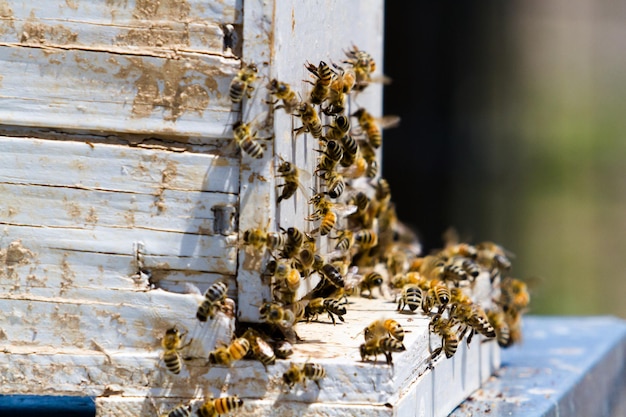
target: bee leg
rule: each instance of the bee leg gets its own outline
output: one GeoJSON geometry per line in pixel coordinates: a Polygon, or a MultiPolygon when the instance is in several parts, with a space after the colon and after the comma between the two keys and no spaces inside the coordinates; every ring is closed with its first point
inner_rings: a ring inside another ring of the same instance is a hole
{"type": "Polygon", "coordinates": [[[393,367],[392,355],[391,352],[384,352],[385,356],[387,365],[393,367]]]}
{"type": "Polygon", "coordinates": [[[469,349],[469,345],[471,342],[471,340],[475,332],[475,331],[476,330],[472,329],[469,334],[467,340],[467,345],[469,349]]]}
{"type": "Polygon", "coordinates": [[[319,389],[321,390],[321,386],[318,380],[314,380],[314,381],[318,388],[319,389]]]}
{"type": "Polygon", "coordinates": [[[345,318],[344,320],[343,316],[339,315],[336,317],[338,317],[340,321],[345,322],[345,318]]]}
{"type": "Polygon", "coordinates": [[[443,348],[443,346],[439,347],[440,348],[435,349],[431,355],[431,360],[435,360],[441,353],[443,348]]]}
{"type": "Polygon", "coordinates": [[[332,320],[334,326],[335,324],[336,326],[336,321],[334,315],[332,313],[328,312],[328,315],[331,320],[332,320]]]}

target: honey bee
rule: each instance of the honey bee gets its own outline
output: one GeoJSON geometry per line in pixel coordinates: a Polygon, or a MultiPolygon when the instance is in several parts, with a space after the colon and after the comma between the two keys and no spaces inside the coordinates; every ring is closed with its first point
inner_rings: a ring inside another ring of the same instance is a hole
{"type": "Polygon", "coordinates": [[[352,69],[345,70],[342,68],[334,65],[338,72],[336,72],[336,76],[331,83],[328,96],[327,98],[328,104],[326,108],[321,111],[328,115],[336,115],[344,112],[346,106],[347,96],[354,87],[356,82],[355,74],[352,69]]]}
{"type": "Polygon", "coordinates": [[[352,49],[347,51],[346,54],[349,59],[343,62],[352,66],[354,72],[355,80],[354,90],[359,92],[364,90],[370,83],[372,79],[371,74],[376,70],[376,64],[371,55],[364,51],[360,50],[355,46],[353,45],[352,49]]]}
{"type": "Polygon", "coordinates": [[[333,122],[329,125],[325,136],[326,140],[340,140],[347,135],[351,127],[349,118],[342,114],[335,117],[333,122]]]}
{"type": "Polygon", "coordinates": [[[262,249],[265,245],[267,241],[267,234],[265,230],[258,228],[252,228],[244,231],[243,236],[243,241],[244,245],[250,246],[258,250],[262,249]]]}
{"type": "Polygon", "coordinates": [[[299,317],[296,316],[292,310],[284,307],[281,303],[275,302],[266,302],[261,306],[259,311],[261,320],[273,324],[277,324],[284,327],[290,327],[294,325],[299,317]]]}
{"type": "Polygon", "coordinates": [[[319,314],[327,312],[329,317],[335,326],[336,322],[334,315],[337,315],[340,321],[344,322],[343,315],[347,313],[345,305],[338,300],[334,299],[318,297],[310,300],[305,308],[304,317],[307,321],[315,320],[319,314]]]}
{"type": "Polygon", "coordinates": [[[316,150],[322,154],[320,158],[316,167],[315,173],[323,172],[320,177],[327,180],[329,177],[330,173],[334,172],[336,167],[342,159],[343,153],[342,148],[336,141],[332,140],[327,142],[325,148],[321,150],[316,150]]]}
{"type": "Polygon", "coordinates": [[[444,232],[443,237],[445,245],[440,254],[446,258],[451,258],[456,256],[460,256],[474,260],[478,257],[478,250],[474,246],[467,243],[461,243],[457,231],[453,228],[449,228],[444,232]]]}
{"type": "Polygon", "coordinates": [[[275,287],[277,291],[286,297],[279,297],[287,303],[293,303],[294,301],[295,293],[300,286],[301,280],[301,275],[298,269],[292,267],[290,262],[287,262],[283,260],[279,260],[274,271],[275,287]]]}
{"type": "Polygon", "coordinates": [[[220,415],[229,413],[237,410],[243,406],[243,401],[236,396],[230,396],[226,397],[222,397],[215,399],[208,399],[198,408],[197,413],[199,417],[216,417],[220,415]]]}
{"type": "Polygon", "coordinates": [[[335,287],[343,289],[345,285],[345,282],[343,277],[339,270],[333,265],[329,263],[324,263],[319,271],[326,280],[331,283],[335,287]]]}
{"type": "Polygon", "coordinates": [[[328,176],[326,186],[327,190],[325,194],[334,199],[336,199],[340,197],[345,189],[345,182],[343,176],[337,172],[333,172],[328,176]]]}
{"type": "Polygon", "coordinates": [[[378,339],[384,337],[388,335],[402,342],[404,340],[405,332],[401,325],[396,321],[392,319],[381,319],[373,322],[364,329],[364,336],[366,341],[373,339],[378,339]]]}
{"type": "Polygon", "coordinates": [[[361,295],[364,291],[368,291],[368,298],[373,299],[373,288],[378,287],[382,296],[382,292],[380,289],[383,283],[383,278],[381,274],[375,271],[373,271],[366,274],[360,282],[359,284],[359,288],[361,295]]]}
{"type": "Polygon", "coordinates": [[[477,258],[477,262],[485,267],[490,269],[493,273],[502,273],[511,269],[512,265],[506,250],[500,246],[492,242],[483,242],[476,245],[476,248],[478,252],[477,258]]]}
{"type": "Polygon", "coordinates": [[[489,338],[492,338],[496,336],[495,329],[491,325],[485,312],[481,307],[474,303],[456,303],[449,313],[450,319],[455,321],[463,326],[459,338],[461,341],[469,329],[469,334],[467,338],[468,345],[470,344],[474,333],[479,333],[489,338]]]}
{"type": "Polygon", "coordinates": [[[351,248],[354,243],[354,235],[352,231],[348,230],[340,230],[336,238],[337,238],[337,242],[335,246],[335,250],[343,252],[347,252],[351,248]]]}
{"type": "Polygon", "coordinates": [[[294,227],[289,227],[286,232],[286,240],[283,246],[283,250],[281,252],[281,257],[289,259],[296,257],[300,250],[305,239],[306,234],[294,227]]]}
{"type": "Polygon", "coordinates": [[[363,344],[361,344],[359,349],[362,361],[366,361],[370,356],[374,356],[375,361],[378,354],[384,354],[385,356],[387,365],[393,366],[392,357],[391,353],[405,351],[406,349],[402,342],[392,337],[387,336],[380,338],[373,338],[368,340],[363,344]]]}
{"type": "Polygon", "coordinates": [[[227,366],[231,366],[233,362],[242,359],[247,353],[250,348],[250,344],[248,340],[242,337],[234,340],[229,346],[225,346],[219,347],[211,352],[210,352],[208,357],[209,363],[214,364],[227,366]]]}
{"type": "Polygon", "coordinates": [[[400,120],[398,116],[385,116],[379,119],[376,118],[366,110],[363,108],[359,108],[352,116],[357,118],[358,123],[361,129],[365,133],[368,142],[372,148],[377,149],[382,145],[382,136],[381,129],[394,127],[398,125],[400,120]]]}
{"type": "Polygon", "coordinates": [[[499,346],[504,348],[509,347],[511,343],[510,335],[509,326],[506,320],[505,314],[500,310],[487,310],[486,313],[488,319],[491,326],[494,328],[496,340],[499,346]]]}
{"type": "Polygon", "coordinates": [[[413,284],[407,284],[403,287],[401,295],[398,302],[397,310],[400,311],[404,310],[405,305],[409,307],[410,311],[414,312],[421,304],[422,300],[422,293],[420,289],[417,285],[413,284]]]}
{"type": "Polygon", "coordinates": [[[305,277],[309,276],[314,269],[314,265],[316,261],[316,254],[317,250],[316,246],[315,239],[311,238],[307,236],[306,242],[303,242],[302,248],[299,253],[296,260],[295,264],[296,268],[300,271],[301,275],[305,277]]]}
{"type": "Polygon", "coordinates": [[[307,81],[313,85],[313,88],[310,94],[310,100],[313,105],[318,105],[324,102],[330,93],[330,87],[333,77],[333,71],[324,61],[320,61],[319,67],[316,67],[312,64],[307,62],[305,66],[307,70],[313,74],[317,79],[315,82],[307,81]]]}
{"type": "Polygon", "coordinates": [[[511,277],[507,277],[501,280],[500,286],[501,294],[499,300],[496,301],[502,308],[505,313],[511,312],[520,313],[524,311],[528,305],[530,300],[530,297],[527,286],[523,281],[511,277]]]}
{"type": "Polygon", "coordinates": [[[366,164],[365,175],[368,178],[375,178],[378,173],[378,162],[376,152],[369,142],[364,140],[359,140],[358,144],[363,160],[366,164]]]}
{"type": "Polygon", "coordinates": [[[300,181],[300,170],[295,165],[290,162],[283,160],[278,168],[279,176],[283,177],[284,183],[277,186],[282,187],[282,191],[277,200],[277,205],[283,200],[288,199],[294,195],[299,188],[304,193],[302,185],[300,181]]]}
{"type": "MultiPolygon", "coordinates": [[[[343,148],[343,153],[342,158],[340,161],[341,166],[347,168],[356,163],[360,148],[358,143],[351,134],[348,133],[342,136],[340,140],[341,144],[343,148]]],[[[361,175],[352,174],[352,178],[356,178],[361,175]]]]}
{"type": "Polygon", "coordinates": [[[208,318],[213,319],[221,304],[226,297],[226,295],[228,288],[226,283],[219,281],[211,285],[206,291],[204,295],[204,299],[198,308],[196,316],[199,321],[206,322],[208,318]]]}
{"type": "Polygon", "coordinates": [[[180,331],[175,327],[167,330],[162,340],[162,347],[164,351],[162,357],[168,371],[174,374],[179,374],[182,368],[182,360],[179,352],[184,348],[180,331]]]}
{"type": "Polygon", "coordinates": [[[283,380],[290,390],[297,383],[302,383],[306,387],[306,379],[309,379],[315,382],[319,389],[321,387],[319,381],[326,376],[326,371],[322,366],[318,364],[306,363],[301,367],[293,363],[292,362],[288,370],[283,375],[283,380]]]}
{"type": "Polygon", "coordinates": [[[256,136],[257,132],[252,130],[249,123],[245,123],[238,121],[233,124],[233,137],[240,149],[251,157],[257,159],[263,158],[264,152],[264,147],[258,140],[256,136]]]}
{"type": "Polygon", "coordinates": [[[273,365],[276,360],[276,356],[272,347],[261,335],[259,332],[252,328],[248,328],[241,337],[243,337],[248,340],[250,346],[250,350],[255,358],[261,362],[266,369],[268,365],[273,365]]]}
{"type": "Polygon", "coordinates": [[[168,412],[162,415],[161,417],[191,417],[192,415],[192,409],[191,405],[183,405],[181,404],[168,412]]]}
{"type": "Polygon", "coordinates": [[[372,229],[363,229],[354,233],[354,239],[355,243],[359,245],[361,249],[368,249],[373,247],[378,244],[378,236],[376,232],[372,229]]]}
{"type": "Polygon", "coordinates": [[[333,203],[325,197],[324,193],[316,193],[308,202],[313,205],[315,211],[305,219],[312,221],[321,220],[320,227],[316,230],[323,236],[328,235],[334,227],[338,218],[338,214],[342,216],[346,216],[356,211],[356,207],[338,203],[333,203]]]}
{"type": "Polygon", "coordinates": [[[274,78],[267,86],[269,93],[278,99],[276,102],[270,103],[271,104],[275,104],[279,100],[282,100],[282,104],[275,107],[275,110],[283,108],[287,114],[291,114],[296,111],[300,103],[296,94],[290,87],[289,84],[280,82],[274,78]]]}
{"type": "Polygon", "coordinates": [[[301,102],[297,108],[296,115],[300,117],[303,124],[304,125],[299,128],[294,129],[296,136],[302,133],[308,132],[316,139],[320,139],[322,136],[322,123],[320,118],[317,112],[311,103],[307,102],[301,102]]]}
{"type": "Polygon", "coordinates": [[[423,295],[423,300],[428,299],[427,304],[423,304],[423,311],[428,314],[433,306],[439,306],[438,313],[442,313],[445,308],[448,304],[450,300],[451,296],[450,291],[448,287],[444,282],[437,280],[431,280],[428,291],[423,295]]]}
{"type": "Polygon", "coordinates": [[[254,88],[252,84],[253,84],[257,77],[258,70],[255,64],[248,64],[239,70],[237,74],[230,83],[229,91],[229,95],[233,103],[240,103],[245,93],[249,99],[254,88]]]}
{"type": "Polygon", "coordinates": [[[441,258],[437,256],[432,255],[428,255],[421,258],[417,258],[412,265],[418,267],[418,271],[420,275],[430,280],[438,280],[443,279],[445,272],[445,261],[441,258]]]}
{"type": "Polygon", "coordinates": [[[435,359],[444,351],[447,358],[451,358],[456,352],[458,348],[459,340],[455,331],[454,330],[454,324],[451,320],[442,318],[441,314],[435,314],[431,319],[429,326],[430,331],[442,337],[442,345],[433,351],[431,355],[431,360],[435,359]]]}

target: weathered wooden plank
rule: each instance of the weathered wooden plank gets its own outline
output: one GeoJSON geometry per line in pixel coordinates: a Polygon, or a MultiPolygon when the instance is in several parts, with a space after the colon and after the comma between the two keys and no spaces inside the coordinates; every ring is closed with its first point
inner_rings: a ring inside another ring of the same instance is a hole
{"type": "Polygon", "coordinates": [[[230,81],[239,67],[239,60],[224,57],[172,51],[172,57],[161,57],[138,53],[134,55],[96,51],[33,48],[27,47],[0,46],[0,64],[5,69],[0,87],[0,97],[4,104],[0,110],[0,118],[3,124],[33,127],[44,127],[142,134],[163,135],[183,141],[190,137],[226,137],[225,127],[231,118],[228,90],[230,81]]]}
{"type": "Polygon", "coordinates": [[[154,194],[164,189],[212,192],[239,193],[239,172],[238,161],[221,155],[201,154],[186,152],[170,152],[162,150],[154,150],[115,145],[95,144],[91,146],[87,144],[67,141],[52,141],[29,138],[0,137],[0,147],[4,150],[0,155],[0,182],[7,183],[57,186],[134,193],[154,194]]]}
{"type": "Polygon", "coordinates": [[[238,24],[241,20],[241,8],[236,1],[213,2],[209,5],[200,1],[167,1],[156,3],[148,1],[129,1],[121,2],[76,0],[72,2],[60,1],[48,1],[37,5],[15,1],[4,1],[2,17],[0,21],[0,42],[10,44],[25,44],[34,46],[79,48],[84,47],[107,49],[111,48],[120,49],[132,47],[177,48],[207,52],[222,53],[224,46],[224,34],[220,26],[227,24],[238,24]]]}
{"type": "Polygon", "coordinates": [[[105,288],[100,291],[81,291],[87,298],[41,297],[31,294],[3,294],[0,300],[0,317],[3,323],[2,329],[4,338],[13,346],[43,352],[50,348],[60,353],[77,349],[121,351],[122,355],[130,357],[153,355],[158,358],[160,351],[160,342],[167,329],[176,326],[190,337],[198,332],[200,327],[205,328],[204,338],[196,339],[196,350],[207,352],[214,348],[216,335],[226,342],[230,340],[229,325],[223,326],[222,320],[230,321],[222,313],[201,326],[195,316],[201,296],[193,294],[179,294],[158,290],[139,292],[109,290],[105,288]],[[219,334],[212,335],[210,329],[219,334]]]}

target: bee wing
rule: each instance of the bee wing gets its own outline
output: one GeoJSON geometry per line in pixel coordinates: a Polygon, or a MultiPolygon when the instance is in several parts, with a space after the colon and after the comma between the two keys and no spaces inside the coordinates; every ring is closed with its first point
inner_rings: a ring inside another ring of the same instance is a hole
{"type": "Polygon", "coordinates": [[[393,128],[399,126],[401,119],[399,116],[395,115],[386,115],[384,116],[376,119],[377,123],[378,123],[380,128],[383,129],[393,128]]]}
{"type": "Polygon", "coordinates": [[[184,293],[187,294],[191,294],[196,295],[203,296],[202,291],[201,293],[200,289],[195,285],[191,283],[188,282],[184,283],[184,293]]]}
{"type": "Polygon", "coordinates": [[[356,205],[347,204],[339,203],[334,203],[332,207],[332,209],[338,216],[345,217],[356,212],[358,208],[356,205]]]}

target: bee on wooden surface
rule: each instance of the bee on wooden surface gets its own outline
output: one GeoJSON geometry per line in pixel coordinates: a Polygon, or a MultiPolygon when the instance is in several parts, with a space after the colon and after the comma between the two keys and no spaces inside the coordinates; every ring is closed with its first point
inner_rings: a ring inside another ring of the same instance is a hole
{"type": "Polygon", "coordinates": [[[257,133],[256,131],[253,132],[250,123],[245,123],[238,121],[233,124],[233,137],[240,149],[251,157],[257,159],[263,158],[264,154],[264,145],[261,144],[256,137],[257,133]]]}
{"type": "Polygon", "coordinates": [[[243,236],[243,244],[251,247],[255,249],[260,250],[266,245],[267,239],[267,233],[264,229],[256,228],[251,228],[244,231],[243,236]]]}
{"type": "Polygon", "coordinates": [[[341,146],[338,142],[332,140],[327,142],[324,148],[316,151],[321,153],[321,154],[316,167],[315,174],[324,179],[327,180],[330,174],[334,172],[337,166],[341,160],[343,155],[343,150],[341,146]]]}
{"type": "Polygon", "coordinates": [[[294,227],[289,227],[286,232],[286,240],[283,246],[280,256],[283,258],[290,259],[295,258],[298,254],[306,237],[305,233],[294,227]]]}
{"type": "Polygon", "coordinates": [[[381,288],[383,283],[383,276],[379,273],[375,271],[371,271],[365,275],[359,284],[359,289],[362,296],[364,291],[368,291],[368,298],[373,299],[373,289],[377,287],[382,294],[381,288]]]}
{"type": "Polygon", "coordinates": [[[274,96],[277,100],[269,104],[276,104],[280,100],[282,100],[282,104],[275,106],[274,110],[284,109],[287,114],[292,114],[297,111],[300,102],[295,92],[291,88],[289,84],[281,82],[273,78],[267,86],[269,93],[274,96]]]}
{"type": "Polygon", "coordinates": [[[338,288],[344,288],[345,284],[344,278],[337,267],[332,264],[328,263],[324,263],[319,271],[325,279],[329,282],[334,286],[338,288]]]}
{"type": "Polygon", "coordinates": [[[459,340],[454,329],[454,324],[451,320],[442,318],[441,314],[436,314],[431,319],[429,326],[430,331],[442,337],[442,345],[433,351],[431,355],[431,360],[436,359],[441,353],[443,351],[447,358],[451,358],[456,352],[458,348],[459,340]]]}
{"type": "Polygon", "coordinates": [[[306,379],[309,379],[315,382],[319,389],[321,387],[319,381],[326,376],[326,371],[322,366],[318,364],[306,363],[302,366],[298,366],[297,364],[292,363],[288,369],[283,375],[283,380],[290,390],[296,384],[301,382],[306,389],[306,379]]]}
{"type": "Polygon", "coordinates": [[[243,400],[238,398],[237,396],[228,396],[226,397],[222,397],[215,399],[208,399],[198,408],[197,413],[199,417],[216,417],[220,415],[229,413],[237,410],[243,406],[243,400]]]}
{"type": "Polygon", "coordinates": [[[407,306],[413,313],[421,305],[422,299],[422,294],[421,290],[417,285],[413,284],[408,284],[403,287],[402,292],[399,298],[397,309],[398,311],[402,311],[407,306]]]}
{"type": "Polygon", "coordinates": [[[230,84],[229,91],[229,95],[233,103],[240,103],[245,93],[249,99],[254,88],[253,84],[257,77],[258,70],[255,64],[248,64],[241,68],[230,84]]]}
{"type": "Polygon", "coordinates": [[[356,81],[355,72],[351,69],[344,70],[343,68],[333,65],[337,71],[336,76],[331,83],[327,100],[328,104],[326,108],[321,111],[328,115],[334,115],[343,113],[345,111],[347,98],[350,91],[354,88],[356,81]]]}
{"type": "Polygon", "coordinates": [[[495,332],[496,341],[500,347],[506,347],[510,346],[510,334],[509,327],[506,320],[505,314],[500,310],[491,309],[486,311],[487,318],[490,324],[493,328],[495,332]]]}
{"type": "Polygon", "coordinates": [[[388,335],[400,341],[404,341],[405,332],[401,325],[395,320],[391,319],[380,319],[373,322],[364,329],[364,336],[366,341],[373,339],[378,339],[384,337],[388,335]]]}
{"type": "Polygon", "coordinates": [[[283,184],[279,184],[278,187],[282,187],[282,191],[276,200],[278,205],[282,200],[286,200],[292,197],[299,188],[305,195],[303,184],[300,181],[301,176],[307,177],[307,173],[297,168],[293,163],[283,160],[281,156],[282,163],[278,167],[279,176],[283,178],[284,182],[283,184]]]}
{"type": "Polygon", "coordinates": [[[428,255],[420,258],[416,258],[413,263],[413,267],[417,267],[419,274],[429,280],[439,280],[443,278],[445,273],[445,261],[438,256],[428,255]]]}
{"type": "Polygon", "coordinates": [[[315,239],[307,236],[295,260],[294,265],[298,269],[302,276],[308,277],[314,269],[314,265],[316,261],[317,249],[315,239]]]}
{"type": "Polygon", "coordinates": [[[204,295],[204,299],[198,308],[196,315],[197,319],[202,322],[206,322],[209,319],[213,319],[220,307],[220,305],[225,299],[228,288],[226,283],[219,281],[211,285],[206,291],[204,295]]]}
{"type": "Polygon", "coordinates": [[[248,328],[244,333],[242,337],[248,340],[250,347],[249,351],[257,360],[261,362],[266,369],[268,365],[273,365],[277,359],[273,348],[262,336],[260,332],[252,328],[248,328]]]}
{"type": "Polygon", "coordinates": [[[344,322],[343,316],[347,312],[345,304],[335,299],[318,297],[309,301],[305,308],[304,318],[308,321],[317,319],[317,315],[327,312],[329,317],[335,326],[336,322],[334,315],[337,315],[340,321],[344,322]]]}
{"type": "Polygon", "coordinates": [[[314,86],[313,87],[310,93],[310,100],[312,104],[319,105],[325,101],[330,92],[330,87],[334,74],[332,70],[324,61],[320,61],[320,63],[317,67],[308,62],[305,65],[306,69],[316,77],[316,82],[306,81],[314,86]]]}
{"type": "Polygon", "coordinates": [[[301,275],[299,270],[292,267],[290,262],[283,260],[278,260],[273,276],[274,277],[275,297],[288,304],[295,302],[295,294],[301,283],[301,275]]]}
{"type": "Polygon", "coordinates": [[[346,216],[356,211],[356,207],[347,205],[340,203],[334,203],[327,199],[323,193],[316,193],[308,202],[313,205],[315,211],[305,219],[312,221],[322,220],[317,230],[322,236],[327,235],[331,232],[335,225],[339,216],[346,216]]]}
{"type": "Polygon", "coordinates": [[[345,52],[348,58],[349,59],[343,62],[351,65],[355,76],[355,81],[354,90],[359,92],[364,90],[369,85],[372,80],[371,74],[376,70],[376,63],[372,56],[366,52],[358,49],[357,47],[353,45],[352,49],[345,52]]]}
{"type": "Polygon", "coordinates": [[[322,123],[319,115],[311,103],[307,102],[301,102],[297,108],[296,115],[300,117],[303,125],[299,128],[294,129],[296,136],[302,133],[308,132],[316,139],[320,139],[322,136],[322,123]]]}
{"type": "Polygon", "coordinates": [[[475,333],[479,333],[489,338],[492,338],[496,336],[495,329],[491,325],[485,312],[480,306],[474,303],[456,303],[449,313],[450,319],[458,323],[462,326],[461,334],[459,335],[459,339],[462,340],[468,330],[469,334],[467,340],[468,346],[471,342],[472,338],[475,333]]]}
{"type": "Polygon", "coordinates": [[[345,189],[345,184],[344,177],[340,174],[336,172],[333,172],[328,175],[326,185],[327,190],[326,190],[325,194],[334,199],[339,198],[343,193],[345,189]]]}
{"type": "Polygon", "coordinates": [[[168,412],[161,415],[161,417],[191,417],[192,415],[192,409],[191,405],[183,405],[181,404],[168,412]]]}
{"type": "Polygon", "coordinates": [[[162,346],[163,350],[162,358],[168,371],[174,374],[179,374],[182,368],[182,362],[180,352],[185,346],[183,345],[182,336],[179,330],[175,327],[167,330],[162,340],[162,346]]]}
{"type": "Polygon", "coordinates": [[[342,114],[335,117],[331,124],[327,126],[328,128],[325,136],[326,140],[337,140],[341,141],[342,138],[347,135],[350,130],[351,125],[348,117],[342,114]]]}
{"type": "Polygon", "coordinates": [[[214,364],[227,366],[231,366],[233,362],[240,360],[245,356],[250,348],[250,342],[244,337],[235,339],[229,346],[221,346],[209,353],[208,359],[209,363],[214,364]]]}
{"type": "Polygon", "coordinates": [[[427,292],[423,295],[423,299],[431,299],[427,303],[427,307],[424,308],[423,311],[428,314],[433,306],[438,306],[438,313],[442,313],[445,308],[448,304],[450,300],[451,296],[450,291],[448,287],[443,281],[435,280],[430,280],[430,286],[427,292]],[[427,310],[428,306],[430,308],[427,310]]]}
{"type": "Polygon", "coordinates": [[[387,365],[393,366],[392,357],[391,353],[405,351],[406,349],[402,342],[390,336],[385,336],[381,338],[373,338],[368,340],[363,344],[361,344],[359,348],[362,361],[366,361],[369,357],[374,356],[374,360],[376,360],[377,355],[381,354],[385,355],[387,365]]]}
{"type": "MultiPolygon", "coordinates": [[[[355,164],[360,150],[359,145],[352,135],[348,133],[342,136],[340,140],[341,144],[343,148],[343,153],[342,158],[340,161],[340,165],[345,168],[347,168],[355,164]]],[[[356,178],[362,176],[355,173],[350,178],[356,178]]]]}

